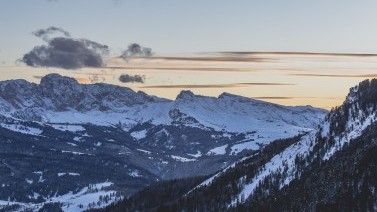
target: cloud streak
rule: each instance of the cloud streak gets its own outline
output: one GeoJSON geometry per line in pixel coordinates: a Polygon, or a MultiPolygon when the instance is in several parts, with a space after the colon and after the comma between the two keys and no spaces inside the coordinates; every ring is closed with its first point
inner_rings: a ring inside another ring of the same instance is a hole
{"type": "Polygon", "coordinates": [[[163,57],[159,56],[161,57],[154,57],[150,59],[162,60],[166,60],[183,61],[192,61],[211,62],[260,62],[271,61],[275,61],[276,59],[259,58],[255,57],[163,57]]]}
{"type": "Polygon", "coordinates": [[[337,98],[333,98],[329,97],[331,98],[319,97],[301,97],[285,96],[262,96],[258,97],[251,97],[255,99],[266,100],[283,100],[287,99],[285,100],[296,99],[335,99],[337,98]]]}
{"type": "Polygon", "coordinates": [[[197,71],[202,72],[200,71],[217,72],[258,72],[262,70],[263,69],[257,68],[218,68],[202,67],[204,68],[198,67],[136,67],[134,66],[130,67],[124,66],[126,67],[114,67],[108,66],[106,67],[102,67],[105,69],[110,69],[129,70],[137,69],[152,70],[162,70],[181,71],[197,71]]]}
{"type": "Polygon", "coordinates": [[[185,89],[204,88],[236,88],[243,87],[262,86],[284,86],[295,85],[295,84],[275,83],[233,83],[231,84],[211,84],[191,85],[158,85],[142,86],[142,88],[157,88],[176,89],[185,89]]]}
{"type": "Polygon", "coordinates": [[[356,75],[352,75],[334,74],[288,74],[291,76],[295,76],[312,77],[327,77],[344,78],[377,78],[377,74],[368,74],[356,75]]]}
{"type": "Polygon", "coordinates": [[[293,55],[312,56],[332,56],[351,57],[377,57],[377,54],[366,54],[346,53],[325,53],[305,52],[233,52],[229,51],[231,52],[216,52],[218,53],[226,55],[238,55],[242,56],[255,55],[293,55]]]}

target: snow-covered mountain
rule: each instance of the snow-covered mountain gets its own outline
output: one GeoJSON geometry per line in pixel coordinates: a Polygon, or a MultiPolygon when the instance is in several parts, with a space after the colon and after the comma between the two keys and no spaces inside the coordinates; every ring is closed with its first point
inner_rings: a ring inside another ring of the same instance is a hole
{"type": "MultiPolygon", "coordinates": [[[[76,125],[88,123],[101,126],[121,125],[124,130],[129,130],[142,123],[148,123],[154,125],[180,125],[189,127],[233,133],[247,133],[246,139],[232,149],[232,153],[238,153],[245,147],[251,149],[258,149],[259,145],[263,145],[276,139],[291,137],[301,132],[309,131],[315,128],[327,111],[309,106],[288,107],[225,93],[221,94],[218,98],[194,95],[191,91],[182,91],[174,101],[147,95],[142,92],[135,92],[128,88],[105,84],[91,84],[87,85],[79,84],[75,79],[54,74],[50,74],[42,78],[40,85],[21,80],[13,80],[0,82],[0,114],[26,121],[36,121],[47,124],[55,123],[67,123],[76,125]]],[[[147,131],[133,133],[136,139],[141,139],[147,131]]]]}
{"type": "Polygon", "coordinates": [[[73,208],[77,210],[93,207],[101,207],[121,197],[129,196],[152,182],[175,178],[208,175],[228,166],[248,154],[252,154],[276,140],[287,138],[312,131],[325,116],[326,111],[308,106],[288,107],[225,93],[216,98],[195,95],[189,91],[182,91],[175,100],[170,100],[148,95],[142,92],[135,92],[128,88],[105,84],[79,84],[75,79],[54,74],[42,77],[40,85],[22,80],[13,80],[0,82],[0,180],[0,205],[19,205],[24,208],[41,208],[46,201],[52,199],[52,203],[63,202],[62,208],[68,211],[73,208]],[[77,200],[93,196],[95,204],[77,200]],[[89,189],[95,185],[108,185],[103,189],[89,189]],[[107,202],[98,199],[101,194],[108,195],[107,202]]]}
{"type": "MultiPolygon", "coordinates": [[[[377,159],[376,155],[377,145],[377,79],[363,81],[351,89],[343,104],[330,111],[316,129],[307,133],[289,139],[277,140],[265,146],[258,151],[244,157],[194,186],[187,189],[184,185],[190,185],[190,181],[174,182],[163,186],[183,188],[180,197],[171,197],[164,200],[165,204],[157,207],[167,210],[189,210],[193,209],[201,211],[213,210],[218,211],[313,211],[375,211],[377,207],[377,196],[375,192],[377,185],[377,159]]],[[[136,209],[142,205],[158,206],[136,195],[111,209],[115,211],[136,209]]],[[[153,188],[144,190],[144,196],[147,190],[151,196],[159,195],[164,199],[165,193],[158,194],[159,188],[153,188]]]]}

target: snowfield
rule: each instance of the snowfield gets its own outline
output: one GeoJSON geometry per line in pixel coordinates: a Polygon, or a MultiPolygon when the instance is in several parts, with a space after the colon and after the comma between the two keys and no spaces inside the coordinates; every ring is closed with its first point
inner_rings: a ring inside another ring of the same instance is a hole
{"type": "MultiPolygon", "coordinates": [[[[62,203],[63,205],[62,209],[66,212],[80,212],[92,208],[101,208],[105,207],[110,204],[123,198],[122,196],[116,195],[116,191],[112,190],[107,190],[107,188],[113,184],[110,182],[104,182],[102,183],[92,184],[92,185],[85,187],[76,193],[69,192],[69,193],[59,196],[55,196],[48,198],[50,199],[49,203],[62,203]],[[107,201],[100,201],[100,197],[101,198],[106,196],[109,197],[107,201]]],[[[17,202],[13,202],[4,200],[0,200],[0,207],[8,205],[21,205],[21,211],[27,209],[32,209],[32,211],[37,211],[42,207],[44,203],[37,204],[17,202]]]]}

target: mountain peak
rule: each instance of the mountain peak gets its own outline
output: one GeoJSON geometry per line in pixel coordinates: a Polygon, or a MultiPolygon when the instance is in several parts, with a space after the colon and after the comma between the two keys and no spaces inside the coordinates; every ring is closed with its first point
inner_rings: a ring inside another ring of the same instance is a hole
{"type": "Polygon", "coordinates": [[[245,98],[247,97],[238,96],[240,95],[233,94],[226,92],[221,93],[218,97],[219,98],[245,98]]]}
{"type": "Polygon", "coordinates": [[[235,95],[230,93],[224,92],[222,93],[218,96],[218,98],[222,98],[235,96],[235,95]]]}
{"type": "Polygon", "coordinates": [[[263,102],[252,98],[251,98],[238,95],[225,92],[224,92],[217,97],[220,99],[227,99],[236,100],[244,102],[251,102],[249,101],[258,102],[263,102]]]}
{"type": "Polygon", "coordinates": [[[192,91],[188,90],[183,90],[177,95],[176,100],[183,99],[191,99],[195,97],[195,95],[192,91]]]}
{"type": "Polygon", "coordinates": [[[70,84],[78,84],[77,80],[73,78],[60,75],[56,73],[51,73],[53,74],[49,74],[41,78],[41,80],[40,85],[43,86],[50,84],[58,84],[62,83],[67,85],[70,84]]]}
{"type": "Polygon", "coordinates": [[[373,79],[369,80],[368,79],[358,83],[360,84],[356,86],[352,88],[351,87],[349,94],[347,95],[346,102],[349,103],[353,103],[358,102],[363,109],[370,106],[376,107],[377,101],[377,79],[373,79]]]}

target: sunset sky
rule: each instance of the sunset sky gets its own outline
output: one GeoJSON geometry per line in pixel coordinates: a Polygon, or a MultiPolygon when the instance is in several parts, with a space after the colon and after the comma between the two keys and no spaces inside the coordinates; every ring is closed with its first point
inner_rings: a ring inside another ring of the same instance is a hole
{"type": "Polygon", "coordinates": [[[74,77],[80,82],[85,83],[105,82],[129,87],[162,97],[174,99],[180,90],[192,90],[195,94],[215,96],[227,92],[286,105],[311,105],[328,109],[341,103],[350,87],[365,79],[377,77],[377,36],[377,1],[325,0],[310,1],[294,0],[281,1],[237,0],[193,0],[187,1],[165,0],[8,0],[1,0],[0,5],[0,80],[23,78],[37,83],[43,75],[54,72],[74,77]],[[45,29],[52,26],[57,27],[69,33],[73,39],[85,39],[109,46],[109,53],[103,56],[103,65],[96,67],[83,67],[72,69],[63,69],[55,67],[31,67],[19,61],[22,57],[36,46],[45,45],[47,41],[33,35],[36,30],[45,29]],[[133,57],[125,60],[118,57],[132,42],[151,48],[154,54],[150,57],[133,57]],[[144,83],[123,83],[119,81],[120,74],[139,75],[144,77],[144,83]]]}

